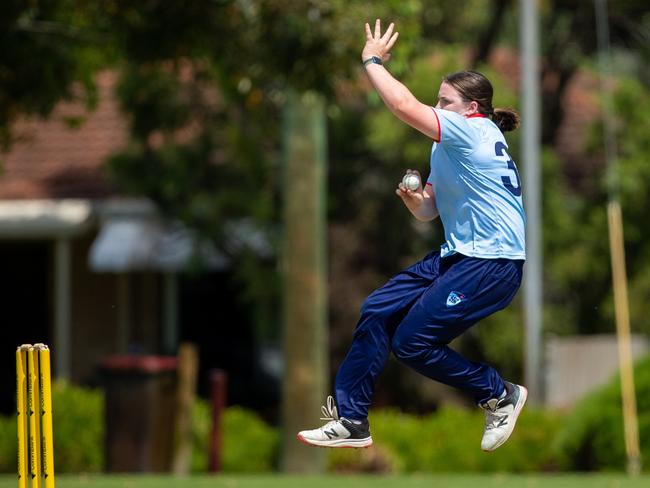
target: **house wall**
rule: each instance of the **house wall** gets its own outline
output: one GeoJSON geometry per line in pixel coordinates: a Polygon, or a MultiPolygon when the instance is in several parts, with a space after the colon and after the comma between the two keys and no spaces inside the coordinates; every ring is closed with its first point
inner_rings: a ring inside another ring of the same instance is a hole
{"type": "MultiPolygon", "coordinates": [[[[586,394],[606,384],[618,376],[619,360],[617,337],[613,334],[603,334],[601,335],[590,335],[548,338],[546,344],[546,405],[555,408],[570,408],[586,394]]],[[[650,341],[642,336],[633,336],[631,340],[633,359],[637,360],[650,352],[650,341]]]]}
{"type": "Polygon", "coordinates": [[[93,383],[97,380],[99,362],[106,356],[126,352],[153,354],[158,353],[160,340],[161,276],[155,273],[131,273],[124,275],[113,273],[98,273],[90,270],[88,264],[88,253],[97,234],[93,233],[73,242],[72,284],[72,381],[84,383],[93,383]],[[127,285],[126,300],[119,294],[119,287],[127,285]],[[123,325],[128,327],[122,340],[120,329],[123,325]],[[126,320],[126,324],[122,324],[121,320],[126,320]]]}
{"type": "Polygon", "coordinates": [[[116,335],[117,313],[117,292],[115,275],[109,274],[99,274],[91,272],[87,263],[88,250],[97,234],[93,232],[73,242],[71,282],[71,333],[72,337],[71,354],[71,379],[76,382],[87,382],[93,378],[96,373],[97,363],[104,355],[116,353],[117,344],[116,335]]]}

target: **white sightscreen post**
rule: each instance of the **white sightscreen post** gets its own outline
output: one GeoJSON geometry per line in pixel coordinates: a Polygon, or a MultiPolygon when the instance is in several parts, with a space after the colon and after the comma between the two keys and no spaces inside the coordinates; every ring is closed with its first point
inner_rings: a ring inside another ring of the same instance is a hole
{"type": "Polygon", "coordinates": [[[539,20],[537,0],[520,0],[520,24],[522,83],[522,155],[524,170],[524,199],[527,217],[527,261],[525,267],[523,291],[525,330],[524,370],[525,383],[529,390],[529,401],[534,405],[540,405],[543,399],[542,324],[542,244],[541,231],[542,227],[540,177],[540,149],[541,145],[540,116],[539,20]]]}
{"type": "Polygon", "coordinates": [[[55,316],[54,352],[56,371],[56,377],[63,379],[69,379],[71,375],[71,265],[71,244],[69,238],[58,238],[55,243],[55,288],[54,292],[55,300],[54,306],[55,316]]]}

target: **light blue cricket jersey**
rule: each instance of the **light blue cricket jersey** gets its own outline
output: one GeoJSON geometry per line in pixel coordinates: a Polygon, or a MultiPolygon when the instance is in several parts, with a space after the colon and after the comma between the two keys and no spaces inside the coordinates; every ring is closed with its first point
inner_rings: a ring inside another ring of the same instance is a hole
{"type": "Polygon", "coordinates": [[[444,229],[446,242],[441,246],[441,257],[456,253],[473,257],[493,259],[498,258],[525,259],[525,216],[522,199],[522,186],[516,166],[507,152],[507,144],[502,133],[491,120],[483,116],[471,116],[467,118],[454,112],[434,108],[440,125],[441,140],[433,144],[430,162],[431,169],[427,184],[431,184],[436,196],[436,203],[444,229]]]}

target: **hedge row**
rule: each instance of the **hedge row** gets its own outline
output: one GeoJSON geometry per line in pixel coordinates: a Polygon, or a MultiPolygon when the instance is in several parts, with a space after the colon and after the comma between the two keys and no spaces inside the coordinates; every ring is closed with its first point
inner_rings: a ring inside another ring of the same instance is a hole
{"type": "Polygon", "coordinates": [[[375,447],[367,450],[330,450],[329,455],[329,468],[335,471],[350,471],[355,470],[395,472],[514,472],[547,471],[555,470],[559,463],[549,441],[559,432],[558,416],[548,412],[528,410],[521,416],[515,432],[506,445],[491,453],[482,452],[480,447],[485,415],[479,410],[473,411],[445,408],[433,414],[421,418],[394,411],[378,411],[371,414],[369,419],[375,447]]]}
{"type": "MultiPolygon", "coordinates": [[[[52,390],[52,399],[55,410],[54,414],[55,464],[57,471],[70,472],[97,472],[103,468],[103,397],[99,391],[75,386],[62,382],[54,382],[52,390]]],[[[17,425],[15,416],[0,417],[0,472],[15,472],[17,455],[17,425]]]]}
{"type": "MultiPolygon", "coordinates": [[[[570,415],[563,423],[563,429],[555,440],[555,448],[559,453],[559,458],[562,462],[561,468],[565,470],[625,470],[626,460],[623,426],[620,380],[616,376],[608,385],[586,396],[572,411],[570,415]]],[[[635,387],[641,455],[641,459],[650,460],[650,355],[636,364],[634,370],[635,387]]],[[[645,471],[650,471],[647,461],[645,471]]]]}
{"type": "MultiPolygon", "coordinates": [[[[100,390],[83,388],[63,382],[55,382],[53,386],[55,461],[56,472],[101,472],[104,468],[104,446],[103,395],[100,390]]],[[[273,470],[277,455],[278,432],[266,424],[254,413],[238,407],[226,409],[223,420],[223,444],[228,447],[222,453],[222,468],[229,472],[260,472],[273,470]]],[[[193,412],[193,431],[194,445],[192,463],[192,470],[196,472],[206,471],[208,462],[208,439],[210,428],[210,412],[206,402],[198,401],[193,412]]],[[[16,468],[17,449],[16,416],[0,416],[0,473],[15,472],[16,468]]]]}

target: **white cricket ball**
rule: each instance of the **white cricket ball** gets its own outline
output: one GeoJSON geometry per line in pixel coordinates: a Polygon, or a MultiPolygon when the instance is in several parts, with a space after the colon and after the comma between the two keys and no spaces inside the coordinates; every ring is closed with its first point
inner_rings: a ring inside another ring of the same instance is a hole
{"type": "Polygon", "coordinates": [[[413,173],[409,173],[405,175],[402,180],[402,183],[408,190],[415,191],[419,188],[421,183],[419,178],[417,174],[413,173]]]}

